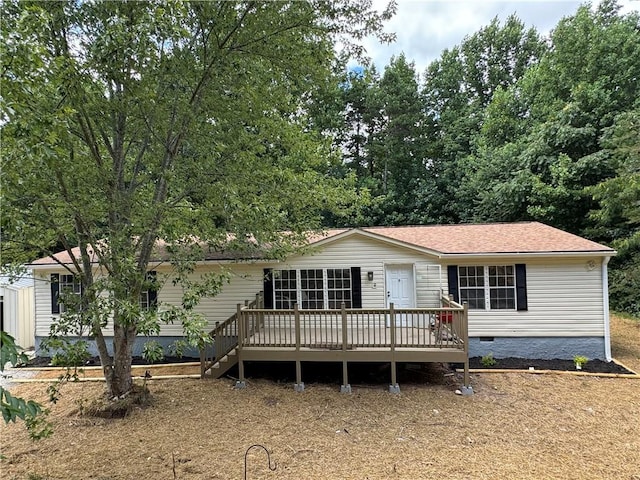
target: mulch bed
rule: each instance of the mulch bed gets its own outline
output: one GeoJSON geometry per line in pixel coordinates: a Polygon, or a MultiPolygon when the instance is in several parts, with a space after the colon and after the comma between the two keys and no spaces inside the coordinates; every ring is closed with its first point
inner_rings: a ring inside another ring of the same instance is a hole
{"type": "MultiPolygon", "coordinates": [[[[470,363],[470,368],[477,369],[504,369],[527,370],[531,367],[538,370],[576,371],[575,365],[573,360],[554,359],[529,359],[512,357],[495,359],[495,365],[489,366],[483,365],[481,357],[473,357],[469,359],[470,363]]],[[[589,361],[583,366],[581,371],[591,373],[633,374],[634,373],[614,362],[607,362],[595,359],[589,361]]]]}

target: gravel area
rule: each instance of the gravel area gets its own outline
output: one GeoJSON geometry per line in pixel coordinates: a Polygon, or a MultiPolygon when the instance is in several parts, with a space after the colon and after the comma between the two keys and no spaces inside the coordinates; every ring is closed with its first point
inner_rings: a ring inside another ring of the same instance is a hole
{"type": "MultiPolygon", "coordinates": [[[[0,374],[0,386],[8,390],[12,390],[10,389],[17,384],[11,380],[19,379],[33,378],[38,372],[25,370],[21,368],[17,368],[9,367],[10,364],[7,364],[7,367],[0,374]]],[[[31,361],[34,357],[34,351],[27,351],[25,353],[31,361]]]]}
{"type": "Polygon", "coordinates": [[[22,379],[31,378],[39,372],[33,371],[26,371],[22,369],[18,368],[8,368],[0,374],[0,386],[10,391],[12,387],[17,384],[12,380],[18,379],[22,379]]]}

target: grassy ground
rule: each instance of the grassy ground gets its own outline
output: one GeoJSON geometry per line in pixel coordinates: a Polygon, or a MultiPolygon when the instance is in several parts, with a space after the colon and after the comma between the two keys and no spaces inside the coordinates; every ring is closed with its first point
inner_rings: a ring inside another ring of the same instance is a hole
{"type": "MultiPolygon", "coordinates": [[[[428,478],[459,479],[617,479],[640,480],[640,379],[494,373],[473,375],[474,397],[455,396],[451,384],[403,385],[401,395],[387,394],[382,386],[356,387],[351,395],[341,395],[335,385],[308,385],[304,394],[294,394],[292,386],[254,379],[246,390],[233,390],[230,381],[169,380],[152,383],[153,407],[135,411],[124,420],[106,420],[79,416],[77,411],[101,393],[102,385],[93,383],[68,385],[60,402],[52,408],[53,438],[32,443],[21,425],[0,426],[2,446],[1,477],[11,479],[244,479],[244,451],[256,442],[267,446],[278,466],[276,472],[268,472],[265,452],[251,451],[247,479],[319,479],[346,478],[369,479],[405,479],[428,478]]],[[[612,317],[612,343],[614,355],[633,370],[640,371],[640,323],[616,316],[612,317]]],[[[44,398],[42,384],[17,386],[13,393],[44,398]]]]}

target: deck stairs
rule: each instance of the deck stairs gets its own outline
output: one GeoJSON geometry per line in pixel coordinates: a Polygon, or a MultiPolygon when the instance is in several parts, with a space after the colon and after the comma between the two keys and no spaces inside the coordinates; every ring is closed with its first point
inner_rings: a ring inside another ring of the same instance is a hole
{"type": "Polygon", "coordinates": [[[238,363],[237,348],[235,348],[228,353],[228,354],[221,358],[210,367],[209,371],[209,375],[215,378],[221,378],[225,374],[238,363]]]}
{"type": "MultiPolygon", "coordinates": [[[[201,372],[201,378],[220,378],[239,362],[237,353],[238,343],[238,311],[222,322],[217,322],[214,329],[209,334],[212,340],[211,344],[200,350],[201,372]]],[[[263,308],[263,296],[261,291],[252,302],[244,301],[244,308],[263,308]]]]}

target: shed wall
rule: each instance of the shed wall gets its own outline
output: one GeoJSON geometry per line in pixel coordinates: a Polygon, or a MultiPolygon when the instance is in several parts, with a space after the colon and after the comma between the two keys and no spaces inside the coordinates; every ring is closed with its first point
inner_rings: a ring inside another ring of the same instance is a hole
{"type": "Polygon", "coordinates": [[[5,331],[13,337],[18,345],[25,349],[33,348],[34,344],[35,321],[34,302],[34,287],[25,287],[17,289],[5,287],[0,289],[0,294],[3,298],[4,320],[4,325],[5,331]]]}

